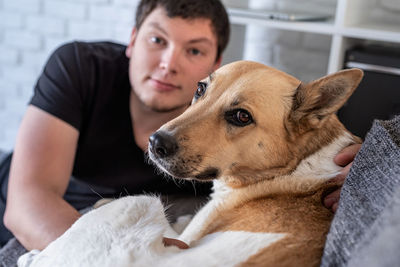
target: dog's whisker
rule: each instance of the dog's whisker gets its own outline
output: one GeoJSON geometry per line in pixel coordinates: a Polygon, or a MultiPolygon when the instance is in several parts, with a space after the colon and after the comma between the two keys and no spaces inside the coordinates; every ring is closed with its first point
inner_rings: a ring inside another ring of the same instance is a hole
{"type": "Polygon", "coordinates": [[[190,182],[192,185],[194,191],[194,195],[197,196],[197,194],[195,182],[194,180],[190,180],[190,182]]]}
{"type": "Polygon", "coordinates": [[[130,194],[126,187],[123,188],[127,196],[131,195],[130,194]]]}
{"type": "Polygon", "coordinates": [[[175,185],[179,187],[179,181],[173,177],[171,177],[173,182],[174,182],[175,185]]]}
{"type": "Polygon", "coordinates": [[[91,187],[89,187],[91,191],[97,195],[102,199],[106,198],[104,197],[98,192],[91,187]]]}

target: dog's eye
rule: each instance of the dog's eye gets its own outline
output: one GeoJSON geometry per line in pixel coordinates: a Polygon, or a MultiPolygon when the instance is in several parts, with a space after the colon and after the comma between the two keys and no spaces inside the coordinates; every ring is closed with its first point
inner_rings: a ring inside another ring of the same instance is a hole
{"type": "Polygon", "coordinates": [[[198,82],[198,86],[196,91],[195,94],[195,99],[197,99],[204,95],[205,92],[207,88],[207,84],[203,82],[198,82]]]}
{"type": "Polygon", "coordinates": [[[236,116],[238,121],[245,124],[249,122],[251,119],[250,114],[249,114],[246,112],[239,110],[238,112],[237,110],[236,116]]]}
{"type": "Polygon", "coordinates": [[[244,127],[252,123],[253,121],[253,119],[251,115],[247,110],[241,109],[234,109],[236,110],[232,110],[225,113],[225,119],[230,123],[236,126],[244,127]]]}

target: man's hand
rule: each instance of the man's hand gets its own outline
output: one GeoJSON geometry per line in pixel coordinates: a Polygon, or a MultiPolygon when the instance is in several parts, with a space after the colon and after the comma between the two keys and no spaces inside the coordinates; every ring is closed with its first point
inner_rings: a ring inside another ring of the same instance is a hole
{"type": "MultiPolygon", "coordinates": [[[[340,166],[344,167],[338,175],[333,180],[339,183],[341,182],[343,183],[348,174],[351,167],[354,159],[361,147],[361,144],[354,144],[343,149],[334,159],[334,163],[340,166]]],[[[336,212],[340,196],[340,188],[325,197],[324,201],[324,205],[329,208],[334,212],[336,212]]]]}

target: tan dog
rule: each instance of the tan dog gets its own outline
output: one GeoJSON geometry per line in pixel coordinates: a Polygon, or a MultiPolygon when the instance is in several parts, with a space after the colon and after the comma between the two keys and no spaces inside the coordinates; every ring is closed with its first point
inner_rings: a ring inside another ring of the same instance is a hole
{"type": "MultiPolygon", "coordinates": [[[[205,181],[214,180],[214,192],[210,201],[202,208],[179,238],[191,246],[207,235],[218,232],[231,233],[238,231],[275,234],[269,244],[247,259],[242,265],[267,266],[318,266],[320,261],[326,236],[333,214],[322,205],[322,198],[334,185],[327,180],[334,177],[341,169],[333,163],[333,158],[342,148],[361,141],[347,131],[337,118],[335,112],[342,106],[358,85],[363,75],[359,69],[345,70],[306,84],[287,74],[255,62],[240,61],[222,67],[199,84],[193,103],[185,113],[163,126],[150,137],[149,155],[158,167],[175,178],[205,181]]],[[[240,251],[232,251],[232,258],[240,251]]]]}

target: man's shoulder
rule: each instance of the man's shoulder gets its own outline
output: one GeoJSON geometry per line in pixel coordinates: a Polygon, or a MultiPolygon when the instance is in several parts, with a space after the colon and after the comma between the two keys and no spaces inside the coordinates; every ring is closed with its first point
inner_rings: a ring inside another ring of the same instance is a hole
{"type": "Polygon", "coordinates": [[[73,41],[64,44],[57,48],[54,53],[55,55],[63,57],[69,57],[73,56],[76,58],[99,58],[105,60],[114,60],[118,58],[124,57],[126,46],[122,44],[111,42],[106,41],[102,42],[89,42],[77,41],[73,41]]]}

